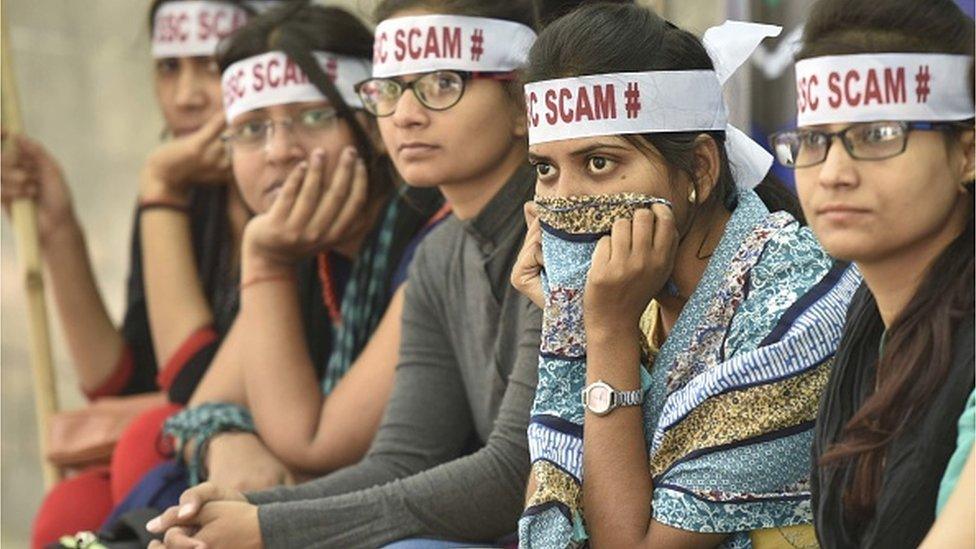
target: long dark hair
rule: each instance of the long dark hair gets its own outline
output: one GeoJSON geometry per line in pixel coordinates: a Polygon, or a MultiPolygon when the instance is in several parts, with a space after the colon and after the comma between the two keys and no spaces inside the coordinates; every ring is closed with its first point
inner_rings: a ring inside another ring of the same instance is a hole
{"type": "Polygon", "coordinates": [[[344,100],[332,81],[321,68],[312,53],[316,51],[326,51],[371,61],[374,35],[358,18],[341,8],[320,6],[298,1],[275,8],[253,19],[221,43],[217,58],[222,72],[237,61],[272,51],[282,51],[302,69],[312,83],[328,100],[350,127],[360,156],[365,161],[370,182],[369,191],[370,201],[394,189],[394,174],[388,156],[380,154],[352,108],[344,100]]]}
{"type": "MultiPolygon", "coordinates": [[[[843,495],[845,515],[854,520],[864,520],[873,515],[881,487],[886,446],[905,428],[924,413],[933,397],[946,379],[952,363],[953,335],[959,321],[974,314],[974,234],[972,196],[970,191],[966,228],[932,263],[914,296],[888,328],[883,351],[877,365],[877,388],[845,425],[838,440],[820,457],[819,466],[852,463],[853,476],[843,495]]],[[[950,0],[887,0],[882,3],[871,0],[823,0],[814,5],[804,31],[804,45],[797,55],[798,59],[830,55],[877,52],[928,52],[972,55],[974,22],[950,0]]],[[[959,139],[959,131],[947,133],[947,140],[959,139]]]]}
{"type": "MultiPolygon", "coordinates": [[[[714,70],[713,63],[701,41],[691,33],[672,24],[650,10],[633,4],[600,2],[583,6],[554,21],[543,30],[530,53],[526,79],[531,82],[573,76],[607,73],[670,70],[714,70]]],[[[703,208],[719,203],[729,210],[734,209],[737,201],[736,187],[724,145],[726,137],[724,131],[650,133],[624,137],[641,149],[647,150],[647,144],[653,145],[664,160],[672,176],[679,173],[687,176],[696,190],[700,163],[695,153],[699,136],[705,135],[715,141],[719,157],[719,173],[715,188],[703,208]]],[[[786,210],[802,221],[802,213],[796,198],[770,174],[755,190],[771,210],[786,210]]]]}

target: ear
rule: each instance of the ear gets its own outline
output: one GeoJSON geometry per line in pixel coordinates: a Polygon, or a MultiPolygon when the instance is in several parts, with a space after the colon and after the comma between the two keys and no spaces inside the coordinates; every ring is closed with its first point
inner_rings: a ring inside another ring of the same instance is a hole
{"type": "Polygon", "coordinates": [[[710,196],[717,184],[720,172],[720,156],[717,142],[710,136],[702,134],[695,138],[695,154],[697,165],[696,179],[695,184],[698,197],[697,203],[704,203],[710,196]]]}
{"type": "Polygon", "coordinates": [[[379,155],[383,155],[387,152],[376,122],[376,118],[363,111],[355,111],[354,115],[362,128],[364,129],[374,148],[379,155]]]}
{"type": "Polygon", "coordinates": [[[524,104],[519,103],[517,106],[513,107],[513,124],[514,124],[512,132],[513,136],[517,139],[523,139],[527,138],[528,130],[528,119],[524,104]]]}
{"type": "Polygon", "coordinates": [[[976,177],[976,151],[973,150],[976,145],[976,133],[972,128],[960,133],[959,141],[959,145],[962,149],[962,157],[960,161],[961,168],[959,184],[964,185],[973,181],[976,177]]]}

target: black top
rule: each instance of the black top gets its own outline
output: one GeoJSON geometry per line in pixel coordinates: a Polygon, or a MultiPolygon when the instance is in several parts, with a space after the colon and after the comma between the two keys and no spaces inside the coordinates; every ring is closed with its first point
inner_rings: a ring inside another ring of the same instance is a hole
{"type": "MultiPolygon", "coordinates": [[[[191,238],[194,255],[205,295],[213,313],[214,322],[212,327],[218,335],[218,339],[203,347],[187,360],[180,368],[169,389],[170,400],[186,404],[213,358],[221,340],[235,318],[239,303],[237,288],[239,273],[233,265],[232,242],[227,214],[227,186],[196,186],[191,192],[190,204],[191,238]]],[[[150,330],[144,286],[139,216],[137,211],[134,219],[131,242],[130,267],[126,296],[127,302],[122,334],[133,361],[132,372],[119,394],[125,395],[159,390],[156,380],[159,368],[156,359],[150,330]]]]}
{"type": "Polygon", "coordinates": [[[953,336],[953,357],[948,377],[925,411],[887,446],[882,492],[878,497],[875,514],[867,523],[853,524],[845,520],[842,501],[843,492],[854,472],[849,465],[820,468],[816,464],[829,445],[837,440],[843,427],[873,392],[880,343],[884,328],[875,300],[866,285],[862,285],[853,298],[830,380],[824,394],[814,436],[811,486],[814,518],[820,545],[825,548],[875,547],[880,548],[917,547],[933,524],[939,485],[949,459],[955,448],[958,419],[974,386],[974,322],[972,314],[960,322],[953,336]]]}

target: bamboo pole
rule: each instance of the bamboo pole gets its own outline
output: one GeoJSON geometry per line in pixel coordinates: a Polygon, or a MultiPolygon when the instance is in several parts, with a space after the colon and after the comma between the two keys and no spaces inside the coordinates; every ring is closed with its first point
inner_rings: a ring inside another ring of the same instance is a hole
{"type": "MultiPolygon", "coordinates": [[[[55,383],[44,289],[43,274],[38,237],[36,204],[28,198],[12,202],[10,211],[21,268],[21,274],[28,306],[31,366],[35,390],[34,397],[41,464],[46,487],[50,487],[61,477],[58,471],[46,458],[48,428],[51,418],[58,409],[58,401],[55,383]]],[[[11,138],[23,130],[15,82],[11,64],[12,54],[10,50],[5,10],[0,8],[0,75],[2,115],[0,122],[7,133],[4,148],[4,154],[17,155],[15,141],[11,138]]]]}

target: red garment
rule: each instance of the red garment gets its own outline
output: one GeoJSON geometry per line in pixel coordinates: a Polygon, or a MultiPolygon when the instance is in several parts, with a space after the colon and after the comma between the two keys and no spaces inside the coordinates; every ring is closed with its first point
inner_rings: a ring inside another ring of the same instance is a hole
{"type": "Polygon", "coordinates": [[[32,535],[32,548],[39,549],[47,544],[55,542],[63,535],[70,535],[82,530],[97,531],[116,505],[124,499],[135,484],[150,470],[166,460],[171,448],[161,437],[163,423],[169,417],[183,408],[176,404],[168,404],[161,407],[150,410],[137,417],[122,435],[113,454],[110,467],[96,467],[85,471],[56,485],[45,497],[35,518],[32,535]]]}
{"type": "Polygon", "coordinates": [[[111,376],[103,382],[101,386],[91,391],[82,390],[90,402],[105,396],[114,396],[120,394],[125,387],[132,375],[134,369],[135,361],[134,356],[130,347],[124,346],[122,350],[122,354],[111,376]]]}
{"type": "Polygon", "coordinates": [[[87,470],[56,485],[46,496],[34,520],[31,539],[31,548],[40,549],[46,545],[55,542],[63,535],[69,535],[84,530],[97,531],[113,508],[113,502],[111,497],[109,467],[102,466],[87,470]]]}

